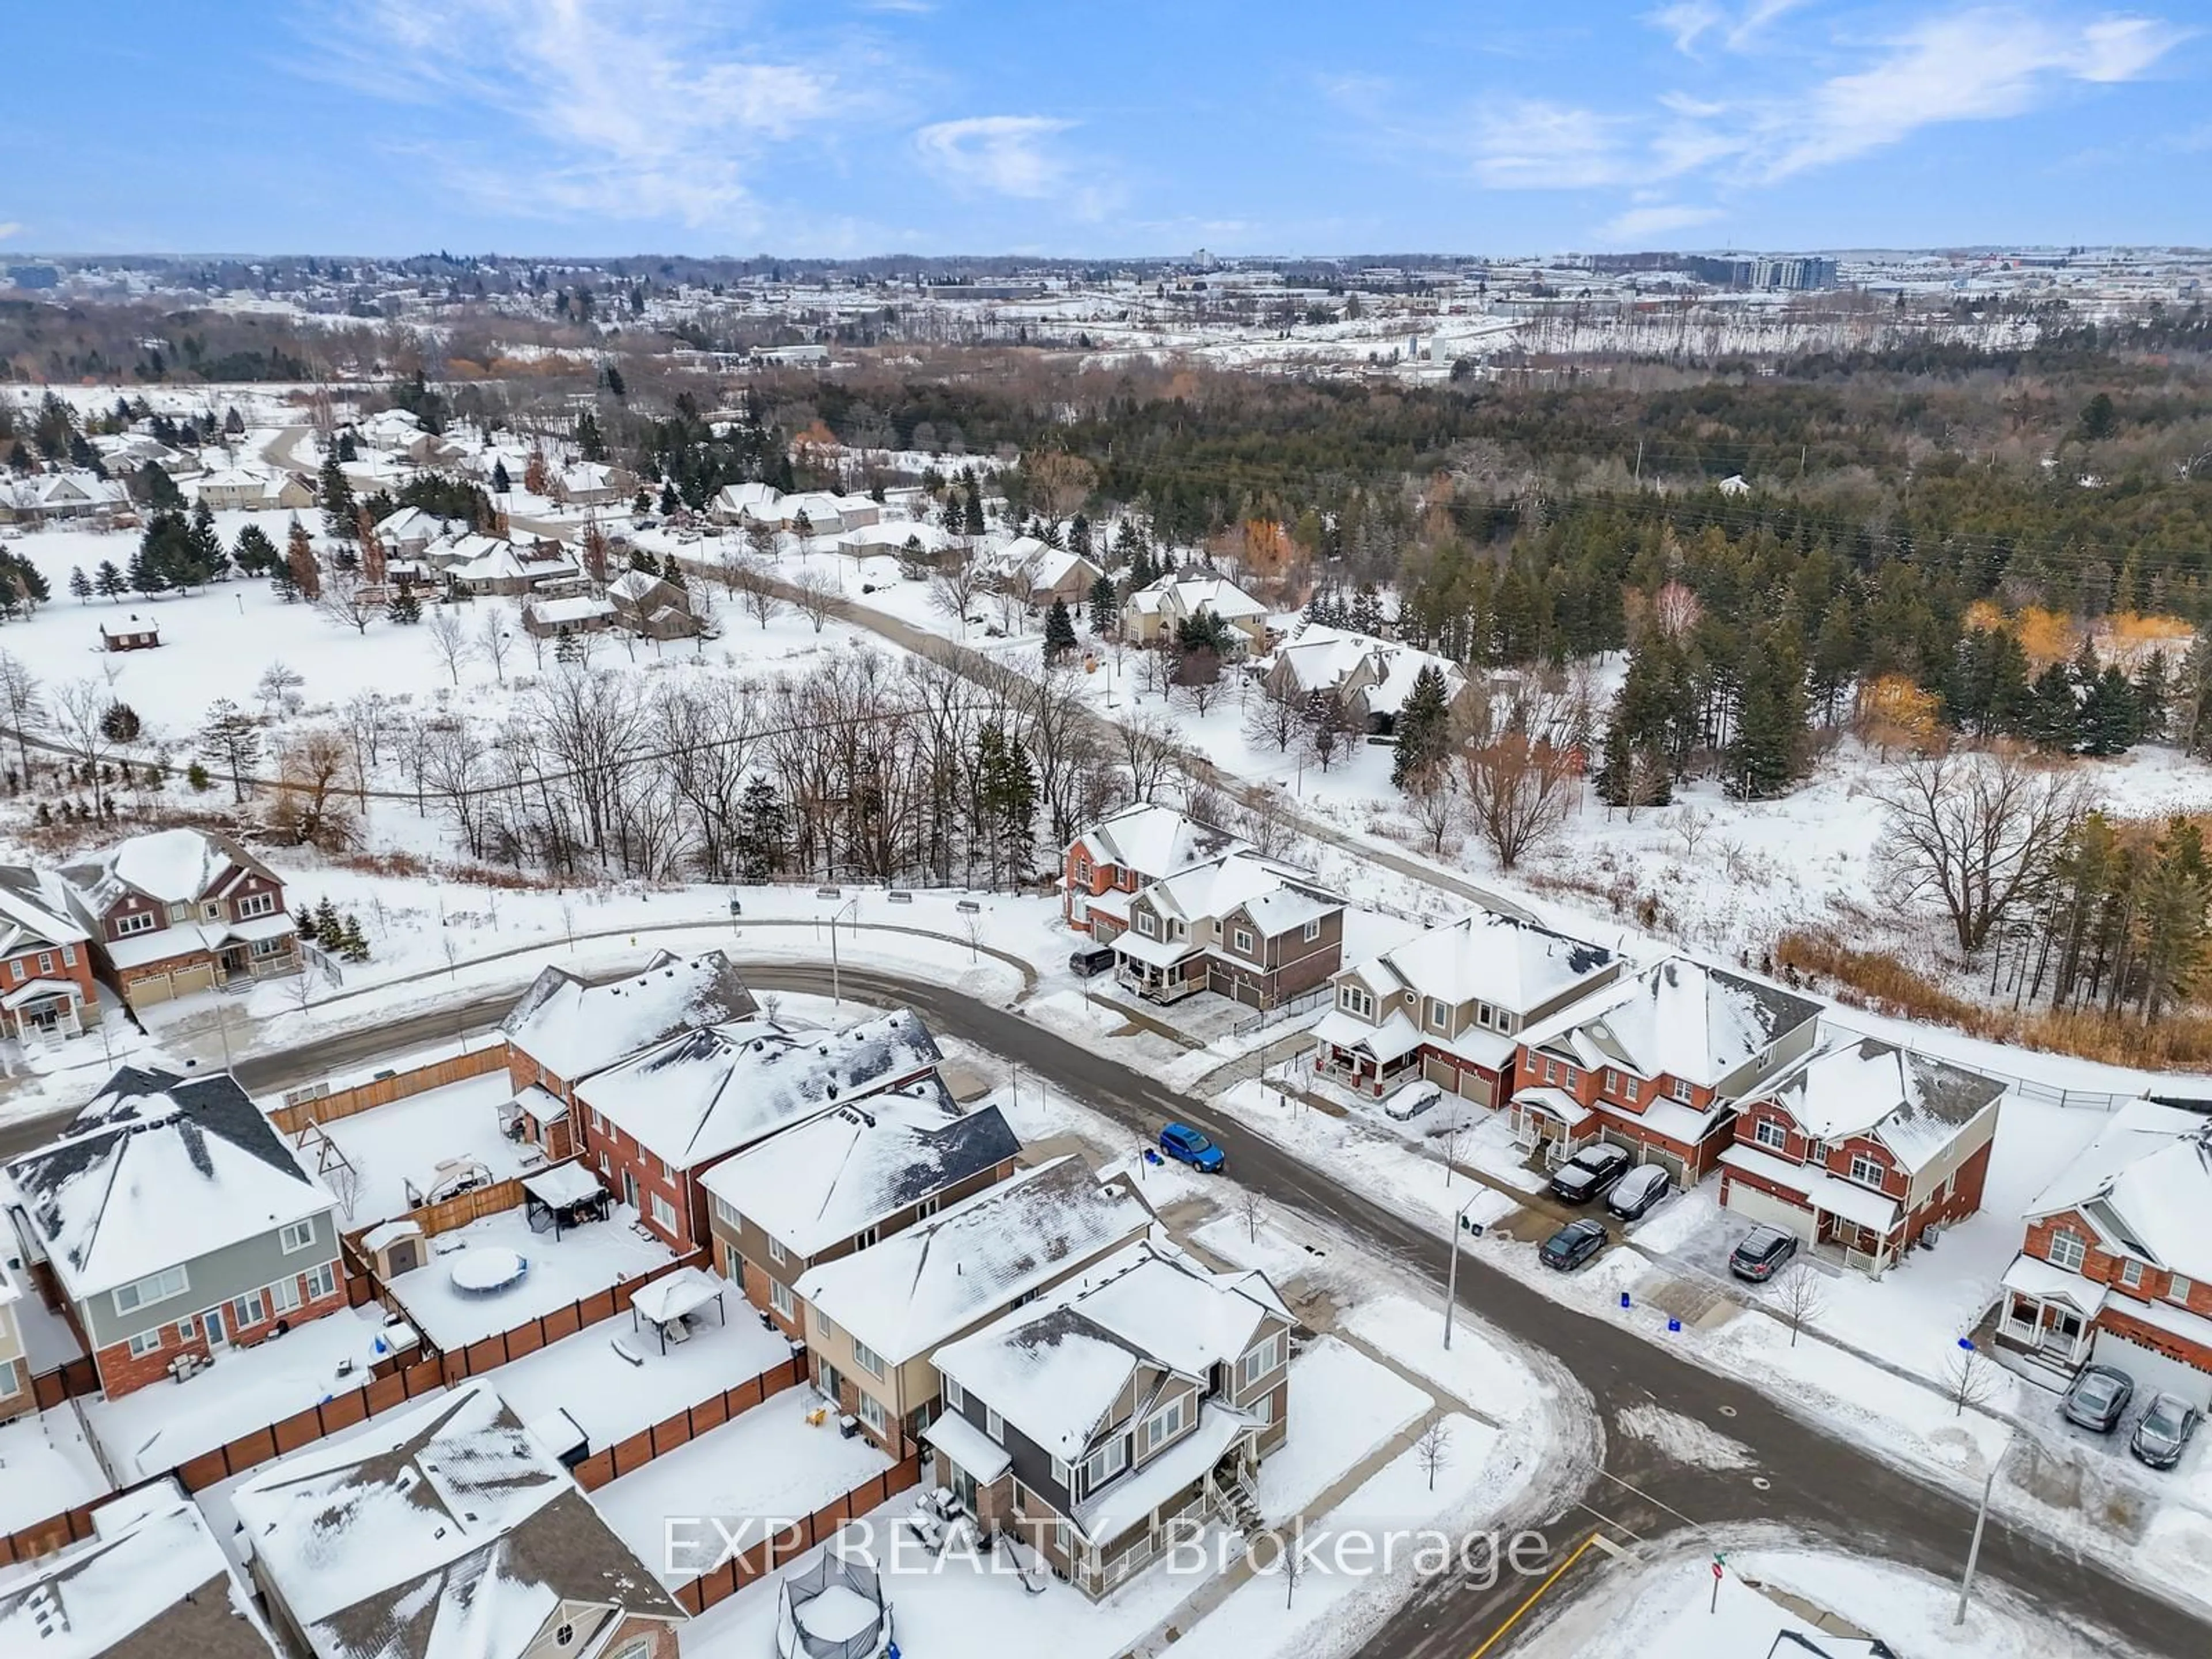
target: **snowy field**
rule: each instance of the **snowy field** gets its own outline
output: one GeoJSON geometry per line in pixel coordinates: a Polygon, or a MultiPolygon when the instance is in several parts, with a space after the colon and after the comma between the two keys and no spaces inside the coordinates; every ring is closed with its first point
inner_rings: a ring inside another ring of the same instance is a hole
{"type": "Polygon", "coordinates": [[[444,1350],[456,1349],[530,1322],[675,1260],[674,1251],[644,1232],[633,1210],[617,1203],[606,1220],[564,1230],[559,1239],[530,1230],[522,1207],[491,1214],[431,1240],[432,1257],[424,1266],[389,1280],[386,1286],[429,1342],[444,1350]],[[520,1281],[496,1293],[480,1295],[462,1291],[452,1281],[456,1264],[470,1252],[502,1249],[520,1254],[528,1266],[520,1281]]]}
{"type": "Polygon", "coordinates": [[[84,1423],[70,1403],[47,1412],[30,1412],[0,1425],[0,1535],[8,1534],[104,1496],[111,1488],[84,1431],[84,1423]]]}
{"type": "MultiPolygon", "coordinates": [[[[493,1182],[522,1173],[530,1163],[526,1147],[507,1139],[499,1130],[496,1112],[514,1092],[503,1072],[432,1090],[323,1126],[359,1180],[346,1216],[349,1228],[363,1227],[416,1208],[437,1182],[436,1165],[447,1161],[481,1164],[493,1182]]],[[[318,1170],[319,1152],[312,1142],[293,1138],[300,1158],[311,1172],[318,1170]]],[[[321,1170],[326,1182],[333,1181],[333,1170],[321,1170]]],[[[344,1182],[333,1186],[345,1198],[344,1182]]]]}
{"type": "Polygon", "coordinates": [[[1431,1397],[1373,1359],[1333,1338],[1324,1337],[1296,1358],[1289,1368],[1288,1428],[1283,1445],[1262,1462],[1253,1486],[1261,1511],[1272,1525],[1305,1510],[1335,1480],[1429,1414],[1434,1404],[1431,1397]]]}

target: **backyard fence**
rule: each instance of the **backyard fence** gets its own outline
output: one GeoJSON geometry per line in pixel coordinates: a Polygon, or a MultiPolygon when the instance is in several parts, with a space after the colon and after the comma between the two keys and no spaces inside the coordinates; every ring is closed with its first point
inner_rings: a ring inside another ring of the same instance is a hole
{"type": "Polygon", "coordinates": [[[1232,1034],[1241,1036],[1259,1030],[1320,1006],[1334,996],[1334,985],[1325,985],[1285,1000],[1238,1022],[1231,1027],[1232,1034]]]}
{"type": "Polygon", "coordinates": [[[809,1376],[805,1355],[800,1352],[759,1375],[589,1455],[572,1468],[576,1480],[586,1492],[593,1491],[718,1428],[774,1396],[805,1382],[809,1376]]]}
{"type": "Polygon", "coordinates": [[[674,1589],[675,1599],[694,1615],[700,1614],[776,1570],[779,1565],[830,1538],[848,1522],[865,1515],[921,1482],[921,1459],[917,1453],[847,1492],[810,1516],[726,1560],[713,1570],[674,1589]]]}
{"type": "Polygon", "coordinates": [[[356,1085],[316,1096],[308,1091],[296,1091],[268,1114],[271,1124],[285,1135],[296,1135],[309,1122],[329,1123],[422,1093],[506,1069],[508,1048],[503,1037],[479,1048],[356,1085]]]}
{"type": "Polygon", "coordinates": [[[55,1370],[32,1378],[33,1401],[37,1409],[43,1411],[55,1408],[69,1399],[90,1397],[100,1393],[100,1382],[96,1365],[89,1357],[81,1357],[68,1362],[55,1370]]]}
{"type": "Polygon", "coordinates": [[[702,1249],[509,1329],[440,1353],[437,1362],[444,1380],[449,1386],[498,1368],[628,1310],[637,1291],[665,1275],[691,1266],[711,1269],[709,1253],[702,1249]]]}

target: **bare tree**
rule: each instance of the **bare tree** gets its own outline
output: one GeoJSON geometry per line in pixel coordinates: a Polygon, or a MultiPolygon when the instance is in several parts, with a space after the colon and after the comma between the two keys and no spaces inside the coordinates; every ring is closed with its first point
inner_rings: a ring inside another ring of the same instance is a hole
{"type": "Polygon", "coordinates": [[[313,845],[329,852],[349,844],[355,837],[355,824],[338,799],[352,781],[352,749],[349,742],[335,732],[319,728],[302,732],[286,746],[279,758],[276,793],[268,811],[270,827],[298,845],[313,845]]]}
{"type": "Polygon", "coordinates": [[[827,572],[810,568],[801,572],[793,585],[793,604],[810,621],[814,632],[819,635],[827,619],[841,604],[841,587],[836,579],[827,572]]]}
{"type": "Polygon", "coordinates": [[[1522,858],[1559,832],[1576,797],[1579,780],[1570,751],[1522,732],[1507,732],[1458,755],[1459,786],[1473,824],[1504,869],[1514,869],[1522,858]]]}
{"type": "Polygon", "coordinates": [[[1256,1243],[1257,1229],[1264,1215],[1264,1201],[1255,1188],[1245,1188],[1240,1193],[1236,1203],[1235,1213],[1247,1224],[1249,1242],[1256,1243]]]}
{"type": "Polygon", "coordinates": [[[957,622],[963,638],[970,609],[981,584],[981,566],[964,549],[950,549],[930,579],[931,604],[945,616],[957,622]]]}
{"type": "Polygon", "coordinates": [[[732,578],[732,590],[738,597],[743,608],[750,613],[763,629],[766,629],[782,608],[782,599],[769,577],[761,570],[747,566],[737,571],[732,578]]]}
{"type": "Polygon", "coordinates": [[[774,562],[778,553],[777,532],[772,526],[758,523],[751,523],[744,531],[744,541],[750,552],[763,562],[774,562]]]}
{"type": "Polygon", "coordinates": [[[1462,815],[1456,782],[1450,768],[1439,763],[1409,782],[1411,786],[1407,799],[1407,809],[1425,841],[1431,856],[1443,857],[1462,815]]]}
{"type": "Polygon", "coordinates": [[[1713,820],[1711,813],[1692,805],[1685,805],[1676,811],[1668,826],[1682,844],[1685,859],[1694,859],[1699,845],[1711,830],[1713,820]]]}
{"type": "Polygon", "coordinates": [[[1775,1283],[1772,1300],[1778,1310],[1790,1329],[1792,1347],[1796,1346],[1798,1336],[1807,1323],[1816,1319],[1826,1307],[1826,1282],[1822,1274],[1802,1260],[1789,1267],[1775,1283]]]}
{"type": "Polygon", "coordinates": [[[423,634],[432,646],[434,655],[447,668],[454,687],[458,687],[462,667],[474,653],[475,647],[467,635],[455,608],[449,604],[434,606],[423,623],[423,634]]]}
{"type": "Polygon", "coordinates": [[[1905,762],[1872,791],[1889,814],[1875,850],[1876,869],[1893,897],[1901,903],[1933,898],[1945,912],[1963,955],[1977,954],[2007,913],[2039,883],[2086,809],[2086,793],[2078,778],[2033,764],[2019,750],[2003,750],[1987,754],[1942,753],[1905,762]]]}
{"type": "Polygon", "coordinates": [[[30,768],[27,743],[31,735],[44,729],[49,722],[40,682],[12,652],[0,651],[0,708],[16,739],[23,781],[28,786],[30,768]]]}
{"type": "Polygon", "coordinates": [[[1947,1365],[1947,1391],[1954,1402],[1954,1416],[1962,1416],[1966,1407],[1984,1404],[1996,1391],[2001,1376],[1996,1365],[1985,1357],[1977,1346],[1961,1345],[1952,1352],[1947,1365]]]}
{"type": "Polygon", "coordinates": [[[1433,1492],[1437,1473],[1449,1462],[1452,1442],[1450,1424],[1440,1413],[1432,1416],[1414,1444],[1416,1456],[1426,1476],[1428,1490],[1433,1492]]]}
{"type": "Polygon", "coordinates": [[[270,662],[257,682],[257,695],[269,717],[293,712],[297,702],[297,695],[304,684],[304,676],[280,659],[270,662]]]}
{"type": "Polygon", "coordinates": [[[106,804],[106,782],[101,773],[118,747],[110,731],[109,710],[115,706],[111,690],[103,681],[89,678],[64,684],[57,689],[54,700],[52,728],[58,746],[88,774],[94,793],[94,805],[104,816],[106,804]]]}
{"type": "Polygon", "coordinates": [[[513,617],[504,606],[495,605],[486,609],[481,619],[475,642],[477,651],[494,668],[495,678],[501,684],[504,684],[504,664],[514,647],[513,617]]]}
{"type": "Polygon", "coordinates": [[[1121,758],[1127,768],[1133,798],[1144,803],[1153,800],[1162,785],[1173,775],[1182,747],[1179,734],[1170,718],[1157,711],[1137,711],[1115,726],[1121,758]]]}
{"type": "Polygon", "coordinates": [[[313,601],[313,608],[327,619],[352,629],[364,635],[370,623],[384,615],[385,605],[381,586],[370,583],[357,567],[351,568],[335,568],[327,575],[313,601]]]}
{"type": "Polygon", "coordinates": [[[1292,744],[1299,738],[1305,726],[1305,704],[1295,690],[1279,689],[1273,682],[1262,682],[1256,695],[1248,699],[1244,716],[1244,735],[1256,747],[1272,744],[1280,753],[1287,753],[1292,744]]]}

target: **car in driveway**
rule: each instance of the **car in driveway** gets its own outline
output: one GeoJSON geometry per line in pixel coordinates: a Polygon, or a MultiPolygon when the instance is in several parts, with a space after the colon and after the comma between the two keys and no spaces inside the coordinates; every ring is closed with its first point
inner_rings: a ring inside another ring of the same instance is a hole
{"type": "Polygon", "coordinates": [[[1547,1239],[1540,1249],[1540,1259],[1546,1267],[1562,1272],[1573,1272],[1601,1251],[1609,1240],[1602,1223],[1585,1217],[1568,1223],[1547,1239]]]}
{"type": "Polygon", "coordinates": [[[1729,1270],[1735,1277],[1753,1283],[1764,1283],[1772,1279],[1796,1255],[1799,1243],[1796,1236],[1783,1229],[1764,1224],[1753,1228],[1736,1246],[1729,1258],[1729,1270]]]}
{"type": "Polygon", "coordinates": [[[1068,965],[1078,976],[1089,978],[1109,971],[1115,967],[1116,953],[1110,945],[1094,944],[1079,947],[1071,952],[1068,965]]]}
{"type": "Polygon", "coordinates": [[[1158,1143],[1163,1153],[1203,1173],[1219,1173],[1225,1162],[1225,1155],[1206,1136],[1189,1126],[1170,1122],[1161,1130],[1158,1143]]]}
{"type": "Polygon", "coordinates": [[[1656,1163],[1637,1166],[1624,1176],[1606,1198],[1606,1207],[1613,1215],[1624,1220],[1640,1218],[1673,1191],[1672,1177],[1666,1167],[1656,1163]]]}
{"type": "Polygon", "coordinates": [[[1549,1188],[1553,1195],[1568,1203],[1585,1204],[1604,1194],[1622,1179],[1632,1164],[1628,1154],[1617,1146],[1600,1145],[1585,1148],[1554,1170],[1549,1188]]]}
{"type": "Polygon", "coordinates": [[[2151,1468],[2172,1469],[2179,1461],[2197,1428],[2200,1416],[2198,1410],[2178,1395],[2162,1392],[2155,1396],[2136,1427],[2129,1445],[2134,1455],[2151,1468]]]}
{"type": "Polygon", "coordinates": [[[2111,1433],[2123,1419],[2134,1393],[2134,1382],[2127,1374],[2111,1366],[2094,1364],[2085,1366],[2068,1389],[2062,1404],[2062,1413],[2069,1422],[2097,1433],[2111,1433]]]}

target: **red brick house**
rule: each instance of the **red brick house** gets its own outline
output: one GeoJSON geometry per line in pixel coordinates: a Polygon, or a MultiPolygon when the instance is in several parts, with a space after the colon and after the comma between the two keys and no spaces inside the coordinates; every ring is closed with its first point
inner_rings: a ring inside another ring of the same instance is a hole
{"type": "Polygon", "coordinates": [[[2142,1100],[2124,1106],[2081,1156],[2040,1194],[2028,1210],[2023,1249],[2003,1277],[1996,1331],[2000,1352],[2032,1376],[2061,1386],[2090,1360],[2114,1366],[2133,1377],[2140,1392],[2172,1391],[2202,1409],[2212,1408],[2212,1109],[2142,1100]]]}
{"type": "Polygon", "coordinates": [[[232,983],[296,974],[302,962],[280,878],[227,837],[188,828],[133,836],[92,861],[63,870],[77,916],[91,933],[100,973],[136,1008],[232,983]]]}
{"type": "Polygon", "coordinates": [[[1516,1087],[1510,1109],[1517,1139],[1553,1165],[1603,1139],[1622,1146],[1644,1161],[1662,1162],[1686,1186],[1710,1173],[1731,1140],[1736,1104],[1814,1045],[1820,1005],[1774,988],[1677,956],[1606,986],[1523,1032],[1513,1062],[1516,1087]]]}
{"type": "Polygon", "coordinates": [[[72,1036],[99,1023],[100,1014],[89,932],[73,917],[68,889],[57,875],[27,866],[0,866],[0,1033],[24,1041],[72,1036]]]}
{"type": "Polygon", "coordinates": [[[1229,833],[1196,821],[1169,807],[1139,801],[1103,819],[1071,842],[1064,854],[1063,915],[1069,927],[1107,944],[1127,927],[1129,899],[1141,888],[1248,845],[1229,833]]]}
{"type": "Polygon", "coordinates": [[[1824,1045],[1765,1085],[1738,1109],[1733,1144],[1723,1154],[1721,1203],[1747,1219],[1782,1227],[1815,1249],[1878,1278],[1930,1230],[1964,1218],[1980,1209],[2004,1088],[2000,1083],[1877,1040],[1844,1037],[1824,1045]]]}

